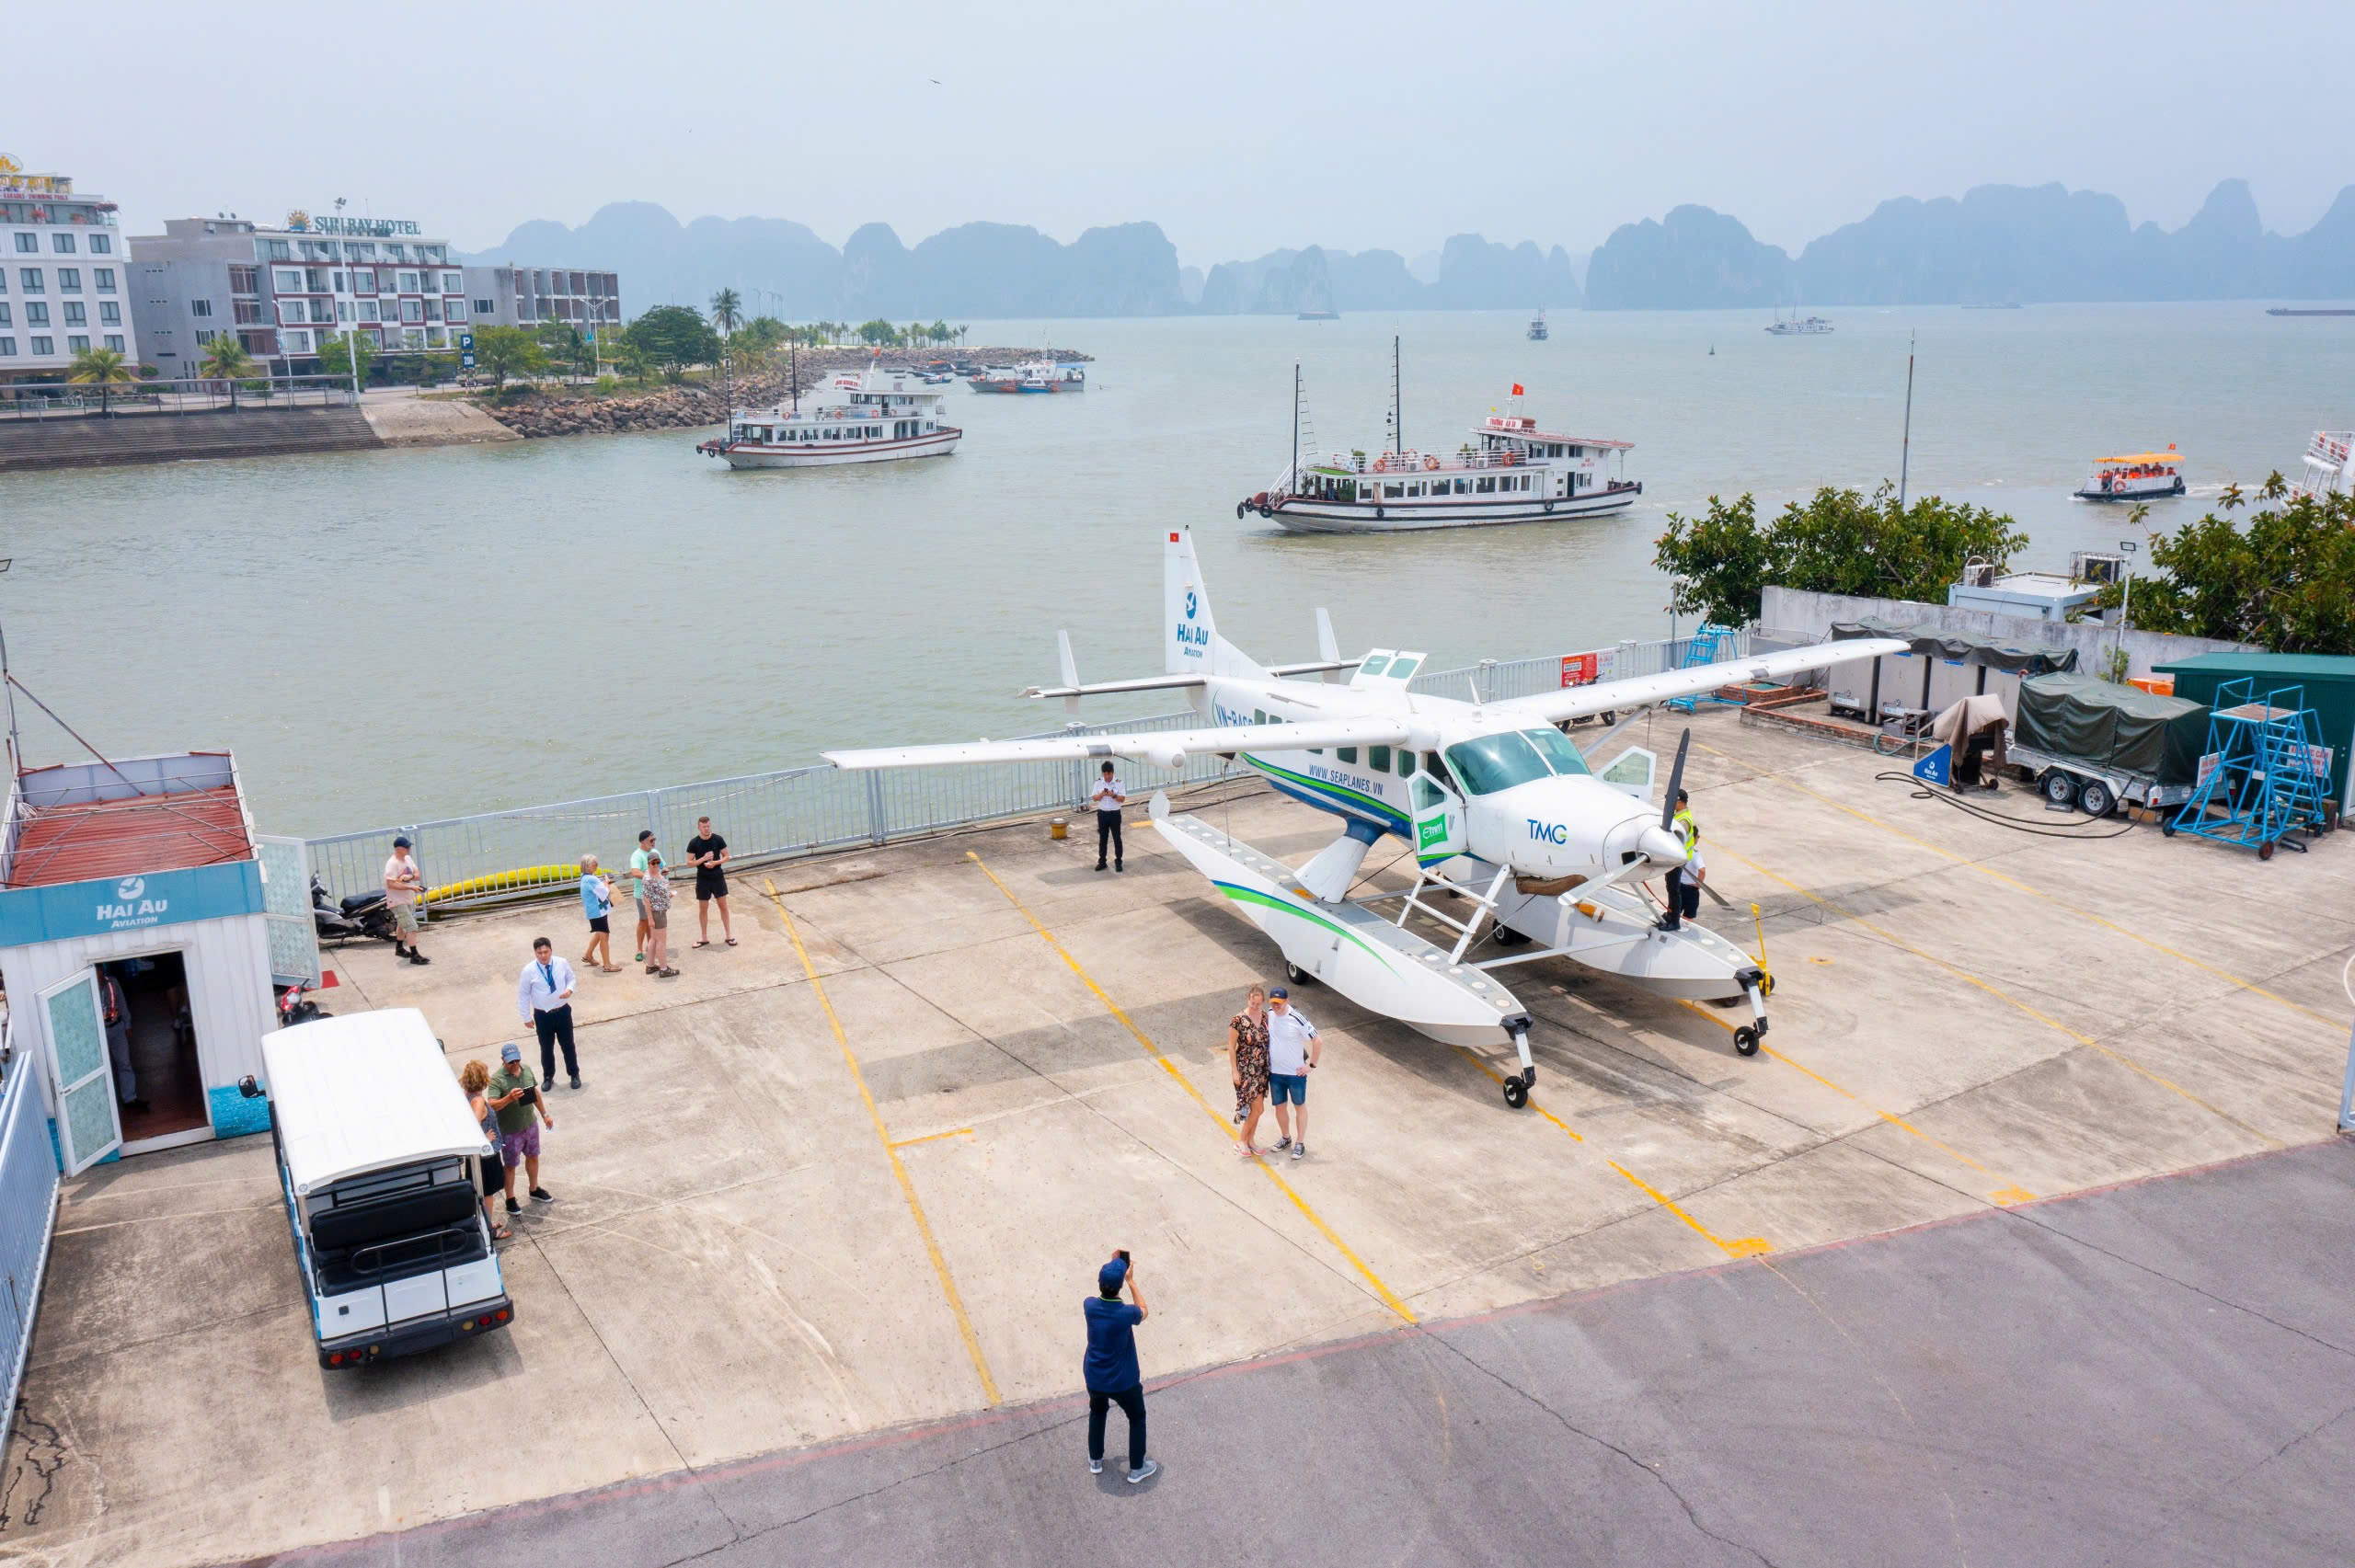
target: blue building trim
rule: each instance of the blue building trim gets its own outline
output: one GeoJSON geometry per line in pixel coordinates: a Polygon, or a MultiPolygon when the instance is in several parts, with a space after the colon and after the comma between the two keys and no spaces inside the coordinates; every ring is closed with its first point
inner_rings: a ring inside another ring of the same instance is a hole
{"type": "Polygon", "coordinates": [[[205,920],[262,913],[265,908],[258,863],[247,860],[214,865],[56,885],[0,890],[0,947],[73,939],[205,920]]]}

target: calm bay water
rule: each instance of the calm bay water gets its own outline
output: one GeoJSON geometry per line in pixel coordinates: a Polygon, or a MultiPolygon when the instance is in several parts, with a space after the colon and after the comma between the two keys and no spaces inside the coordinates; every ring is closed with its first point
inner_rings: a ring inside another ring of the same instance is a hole
{"type": "MultiPolygon", "coordinates": [[[[2034,540],[2019,566],[2051,566],[2123,536],[2125,513],[2069,499],[2094,454],[2178,444],[2193,496],[2154,509],[2159,528],[2196,517],[2220,488],[2293,467],[2312,429],[2346,424],[2355,376],[2355,320],[2273,320],[2250,303],[1837,311],[1830,338],[1772,338],[1755,314],[1558,314],[1549,343],[1525,342],[1521,314],[975,324],[973,341],[1068,343],[1097,356],[1090,393],[1076,399],[950,396],[968,439],[951,459],[808,473],[736,474],[694,452],[694,431],[0,477],[12,572],[0,579],[0,608],[17,675],[100,748],[122,753],[232,747],[264,830],[313,834],[805,763],[824,745],[1014,735],[1055,727],[1062,711],[1012,695],[1055,675],[1054,630],[1071,629],[1086,680],[1158,671],[1160,538],[1179,522],[1193,525],[1223,633],[1269,661],[1314,657],[1313,607],[1328,606],[1344,647],[1427,647],[1442,664],[1560,651],[1666,633],[1665,586],[1649,564],[1664,512],[1753,491],[1765,513],[1824,483],[1868,487],[1898,471],[1908,332],[1919,332],[1911,487],[2013,512],[2034,540]],[[1384,445],[1393,332],[1404,337],[1406,441],[1447,451],[1519,381],[1545,429],[1634,441],[1626,472],[1647,486],[1632,511],[1604,520],[1370,539],[1293,537],[1232,510],[1288,460],[1292,363],[1303,363],[1316,451],[1384,445]]],[[[79,749],[21,703],[29,761],[73,760],[79,749]]],[[[1151,696],[1090,704],[1091,719],[1178,706],[1151,696]]]]}

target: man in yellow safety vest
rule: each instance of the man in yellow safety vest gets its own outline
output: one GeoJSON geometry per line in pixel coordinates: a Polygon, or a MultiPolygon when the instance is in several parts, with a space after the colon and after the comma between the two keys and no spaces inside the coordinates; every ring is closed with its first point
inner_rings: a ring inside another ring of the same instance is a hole
{"type": "Polygon", "coordinates": [[[1686,860],[1683,866],[1671,868],[1666,875],[1665,913],[1659,926],[1665,931],[1677,931],[1684,918],[1697,918],[1700,897],[1700,885],[1706,876],[1706,864],[1700,849],[1700,829],[1689,807],[1689,794],[1680,787],[1676,795],[1676,808],[1670,826],[1684,845],[1686,860]]]}

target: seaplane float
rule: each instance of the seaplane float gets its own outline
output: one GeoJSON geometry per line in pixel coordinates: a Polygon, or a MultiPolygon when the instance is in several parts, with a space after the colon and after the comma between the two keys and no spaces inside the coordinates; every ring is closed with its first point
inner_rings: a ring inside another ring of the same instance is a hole
{"type": "MultiPolygon", "coordinates": [[[[1327,612],[1316,610],[1319,659],[1278,667],[1259,664],[1217,633],[1189,529],[1166,533],[1164,673],[1083,685],[1065,634],[1060,639],[1063,682],[1023,694],[1063,699],[1070,715],[1087,695],[1183,689],[1207,723],[1189,730],[828,751],[824,759],[845,771],[1118,757],[1176,771],[1194,753],[1238,760],[1288,796],[1340,818],[1340,835],[1297,869],[1197,817],[1174,813],[1164,792],[1152,797],[1152,824],[1209,885],[1276,943],[1293,983],[1318,982],[1441,1043],[1481,1048],[1510,1042],[1520,1065],[1502,1088],[1510,1106],[1525,1105],[1537,1074],[1527,1040],[1532,1020],[1498,971],[1536,960],[1563,957],[1671,998],[1750,1003],[1752,1020],[1735,1034],[1740,1054],[1754,1055],[1768,1026],[1764,967],[1735,944],[1691,921],[1664,930],[1634,882],[1684,864],[1684,845],[1669,825],[1691,735],[1684,734],[1658,807],[1650,804],[1657,758],[1631,743],[1598,772],[1561,727],[1590,715],[1627,715],[1591,747],[1598,753],[1653,704],[1741,681],[1769,679],[1836,662],[1824,647],[1807,647],[1489,703],[1411,691],[1422,654],[1379,647],[1341,658],[1327,612]],[[1410,845],[1417,875],[1403,891],[1353,893],[1370,848],[1388,835],[1410,845]],[[1443,946],[1407,926],[1418,912],[1454,937],[1443,946]],[[1486,934],[1497,956],[1474,957],[1486,934]]],[[[1837,645],[1840,665],[1906,651],[1896,639],[1853,639],[1837,645]]]]}

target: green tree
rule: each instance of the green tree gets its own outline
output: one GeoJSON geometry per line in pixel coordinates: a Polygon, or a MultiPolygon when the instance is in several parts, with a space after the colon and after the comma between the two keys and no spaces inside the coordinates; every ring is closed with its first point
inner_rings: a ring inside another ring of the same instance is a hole
{"type": "Polygon", "coordinates": [[[204,348],[199,369],[203,376],[222,382],[228,391],[233,410],[236,405],[236,395],[240,379],[253,375],[257,368],[252,357],[232,333],[221,332],[204,348]]]}
{"type": "Polygon", "coordinates": [[[1713,497],[1701,518],[1669,513],[1667,531],[1656,542],[1655,564],[1673,579],[1672,607],[1680,613],[1699,612],[1721,624],[1742,625],[1760,614],[1763,587],[1772,584],[1809,591],[1939,602],[1971,557],[2001,563],[2028,542],[2010,516],[1927,495],[1900,508],[1891,485],[1884,483],[1868,498],[1853,489],[1821,488],[1808,502],[1790,502],[1772,525],[1761,529],[1751,495],[1729,505],[1713,497]]]}
{"type": "Polygon", "coordinates": [[[731,348],[754,355],[764,355],[781,346],[789,335],[789,330],[784,323],[773,316],[762,315],[748,320],[732,336],[731,348]]]}
{"type": "MultiPolygon", "coordinates": [[[[2234,487],[2220,498],[2220,509],[2153,543],[2150,559],[2163,576],[2136,578],[2131,585],[2131,621],[2136,628],[2250,643],[2274,652],[2355,656],[2355,497],[2292,495],[2277,473],[2257,493],[2257,508],[2241,527],[2228,514],[2251,501],[2234,487]]],[[[2110,585],[2097,601],[2108,608],[2124,598],[2125,585],[2110,585]]]]}
{"type": "Polygon", "coordinates": [[[948,341],[955,335],[943,320],[936,319],[928,329],[928,335],[932,342],[936,345],[948,341]]]}
{"type": "Polygon", "coordinates": [[[887,320],[878,318],[861,325],[856,334],[862,342],[875,346],[898,346],[901,340],[899,329],[887,320]]]}
{"type": "Polygon", "coordinates": [[[110,386],[136,382],[136,372],[122,351],[107,348],[83,349],[76,352],[70,367],[67,378],[69,383],[98,385],[101,393],[102,413],[110,406],[110,386]]]}
{"type": "Polygon", "coordinates": [[[622,372],[642,386],[656,363],[645,348],[626,328],[613,332],[610,356],[622,372]]]}
{"type": "Polygon", "coordinates": [[[643,349],[649,360],[674,380],[686,366],[716,364],[722,351],[718,336],[701,315],[684,306],[665,305],[650,308],[628,326],[630,337],[643,349]]]}
{"type": "Polygon", "coordinates": [[[712,324],[721,337],[731,335],[741,322],[741,299],[737,292],[729,288],[722,288],[712,296],[710,302],[710,314],[712,324]]]}
{"type": "Polygon", "coordinates": [[[359,379],[363,387],[369,379],[370,370],[376,354],[374,340],[365,334],[341,335],[324,340],[318,353],[322,372],[349,378],[352,372],[352,342],[357,344],[359,379]]]}
{"type": "Polygon", "coordinates": [[[488,326],[475,329],[477,365],[492,376],[494,388],[503,387],[509,376],[530,376],[546,369],[546,354],[533,334],[519,326],[488,326]]]}

